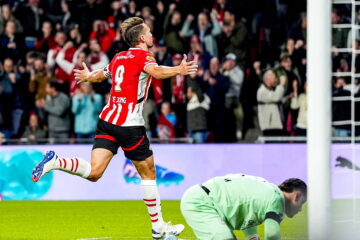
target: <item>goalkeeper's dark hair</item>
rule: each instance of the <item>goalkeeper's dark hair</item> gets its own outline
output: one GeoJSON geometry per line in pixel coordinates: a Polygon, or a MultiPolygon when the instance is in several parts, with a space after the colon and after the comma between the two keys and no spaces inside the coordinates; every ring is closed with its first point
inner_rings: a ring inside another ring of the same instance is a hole
{"type": "Polygon", "coordinates": [[[291,178],[286,180],[281,184],[279,186],[280,190],[281,190],[284,192],[291,193],[295,191],[301,191],[306,197],[307,195],[307,186],[305,182],[300,179],[295,178],[291,178]]]}
{"type": "Polygon", "coordinates": [[[139,43],[139,36],[143,30],[144,28],[144,24],[143,26],[144,21],[142,18],[136,17],[132,17],[127,19],[121,24],[121,33],[124,40],[130,47],[134,47],[135,45],[139,43]]]}

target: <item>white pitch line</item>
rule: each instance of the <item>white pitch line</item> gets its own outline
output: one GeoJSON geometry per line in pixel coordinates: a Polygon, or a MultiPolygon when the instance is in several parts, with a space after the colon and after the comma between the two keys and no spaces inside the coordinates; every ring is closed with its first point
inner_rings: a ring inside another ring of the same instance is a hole
{"type": "MultiPolygon", "coordinates": [[[[111,239],[133,239],[133,237],[115,237],[117,238],[111,237],[101,237],[97,238],[87,238],[73,239],[70,240],[94,240],[111,239]]],[[[307,239],[303,238],[298,239],[300,238],[288,237],[284,237],[281,239],[286,240],[305,240],[307,239]]],[[[154,238],[144,237],[137,237],[137,239],[152,239],[154,238]]],[[[193,240],[193,238],[183,237],[185,238],[179,238],[179,240],[185,239],[189,239],[193,240]]]]}
{"type": "Polygon", "coordinates": [[[97,238],[87,238],[73,239],[71,240],[94,240],[107,239],[111,239],[114,237],[101,237],[97,238]]]}
{"type": "MultiPolygon", "coordinates": [[[[70,240],[94,240],[111,239],[133,239],[133,237],[100,237],[98,238],[87,238],[73,239],[70,240]]],[[[194,240],[194,238],[190,238],[186,237],[184,238],[180,238],[177,240],[186,240],[184,239],[194,240]]],[[[139,239],[152,239],[154,238],[148,237],[136,237],[139,239]]]]}

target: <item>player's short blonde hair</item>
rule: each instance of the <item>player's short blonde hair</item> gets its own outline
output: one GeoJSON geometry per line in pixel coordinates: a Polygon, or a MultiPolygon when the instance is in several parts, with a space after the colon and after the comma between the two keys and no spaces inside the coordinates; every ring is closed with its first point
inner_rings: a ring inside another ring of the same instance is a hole
{"type": "Polygon", "coordinates": [[[139,36],[142,31],[143,31],[144,27],[144,21],[142,18],[136,17],[132,17],[127,19],[121,24],[121,31],[124,41],[132,47],[139,43],[139,36]]]}

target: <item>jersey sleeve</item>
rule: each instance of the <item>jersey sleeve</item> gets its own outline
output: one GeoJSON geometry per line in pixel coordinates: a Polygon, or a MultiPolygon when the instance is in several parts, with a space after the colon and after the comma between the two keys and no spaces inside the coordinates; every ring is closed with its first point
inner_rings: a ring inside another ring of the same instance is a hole
{"type": "Polygon", "coordinates": [[[271,202],[267,209],[265,213],[265,220],[267,219],[271,219],[279,223],[280,224],[283,219],[284,211],[284,201],[282,197],[276,194],[276,195],[271,202]]]}
{"type": "Polygon", "coordinates": [[[148,66],[153,65],[158,65],[155,58],[151,52],[145,51],[147,52],[145,52],[141,55],[140,62],[140,66],[143,71],[145,71],[148,66]]]}

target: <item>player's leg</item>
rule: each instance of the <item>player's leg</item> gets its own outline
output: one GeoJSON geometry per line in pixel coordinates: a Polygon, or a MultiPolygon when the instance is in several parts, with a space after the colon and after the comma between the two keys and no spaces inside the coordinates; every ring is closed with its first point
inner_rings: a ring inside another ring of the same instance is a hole
{"type": "Polygon", "coordinates": [[[92,150],[91,157],[91,171],[87,178],[89,180],[95,182],[99,179],[101,178],[107,167],[114,155],[110,150],[103,148],[96,148],[92,150]]]}
{"type": "Polygon", "coordinates": [[[149,140],[146,135],[145,127],[137,127],[135,128],[127,128],[124,136],[124,140],[122,146],[126,157],[132,161],[138,172],[141,178],[141,186],[143,194],[143,199],[147,207],[151,222],[152,222],[152,232],[153,238],[161,238],[165,234],[170,232],[176,235],[180,234],[184,230],[184,226],[182,224],[172,225],[163,221],[161,207],[160,197],[156,181],[156,173],[153,154],[150,148],[149,140]],[[125,137],[126,136],[132,136],[130,137],[125,137]]]}
{"type": "Polygon", "coordinates": [[[173,225],[170,223],[165,223],[162,216],[161,203],[160,197],[157,186],[156,181],[156,174],[154,161],[153,154],[151,156],[142,161],[132,160],[142,180],[141,182],[141,186],[143,194],[143,199],[148,210],[152,224],[152,232],[153,238],[160,238],[167,233],[171,233],[175,235],[179,234],[184,230],[184,226],[181,224],[173,225]]]}
{"type": "Polygon", "coordinates": [[[93,149],[91,155],[91,163],[83,159],[78,157],[68,158],[61,158],[56,155],[54,151],[50,151],[45,154],[43,160],[34,168],[32,176],[32,180],[36,182],[44,175],[52,170],[59,170],[73,174],[92,181],[97,181],[102,175],[109,163],[112,158],[117,152],[119,145],[115,138],[110,136],[107,132],[111,131],[107,125],[104,121],[99,121],[97,128],[97,136],[95,137],[93,149]]]}
{"type": "Polygon", "coordinates": [[[59,158],[54,151],[48,151],[44,156],[43,160],[39,163],[37,165],[33,170],[32,175],[32,181],[36,182],[43,176],[47,173],[53,170],[60,170],[72,174],[77,175],[86,179],[89,175],[91,171],[91,166],[89,162],[83,159],[78,157],[68,158],[59,158]]]}
{"type": "Polygon", "coordinates": [[[196,185],[187,190],[184,194],[181,200],[181,211],[185,219],[188,224],[193,230],[198,240],[237,240],[233,232],[223,220],[219,214],[214,207],[212,201],[200,186],[196,185]]]}
{"type": "Polygon", "coordinates": [[[49,172],[53,170],[60,170],[71,174],[76,175],[89,180],[95,182],[100,179],[112,158],[114,154],[110,150],[103,148],[97,148],[92,150],[91,155],[91,163],[83,159],[78,157],[68,158],[60,158],[52,150],[46,153],[43,160],[34,168],[33,173],[33,181],[36,182],[44,175],[49,172]]]}

